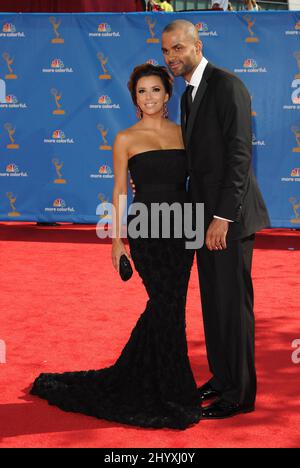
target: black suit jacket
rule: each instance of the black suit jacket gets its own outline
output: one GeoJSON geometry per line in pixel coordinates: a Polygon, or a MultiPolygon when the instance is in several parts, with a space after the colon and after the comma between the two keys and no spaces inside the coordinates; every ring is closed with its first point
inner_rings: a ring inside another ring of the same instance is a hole
{"type": "Polygon", "coordinates": [[[193,103],[187,127],[185,123],[185,102],[184,95],[181,103],[182,131],[188,158],[188,169],[190,178],[189,192],[193,202],[205,203],[205,228],[207,228],[215,215],[235,221],[229,227],[228,238],[235,239],[246,237],[263,228],[269,226],[270,222],[264,202],[251,167],[252,149],[251,100],[248,91],[240,79],[226,71],[215,67],[208,63],[193,103]]]}

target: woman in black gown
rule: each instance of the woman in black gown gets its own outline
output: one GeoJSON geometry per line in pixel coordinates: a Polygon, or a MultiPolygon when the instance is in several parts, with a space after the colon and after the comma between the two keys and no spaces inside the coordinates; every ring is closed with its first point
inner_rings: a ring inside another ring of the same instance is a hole
{"type": "MultiPolygon", "coordinates": [[[[127,251],[121,238],[117,236],[113,239],[112,256],[113,264],[118,272],[120,255],[124,254],[133,260],[134,266],[141,277],[149,297],[145,310],[139,319],[121,355],[113,366],[99,370],[53,374],[41,374],[34,383],[31,393],[45,399],[63,410],[81,413],[99,418],[143,427],[184,429],[200,420],[200,409],[196,385],[188,358],[185,328],[185,308],[187,289],[194,252],[185,248],[185,237],[177,238],[174,234],[174,224],[169,238],[163,238],[161,234],[156,238],[131,235],[130,224],[135,218],[134,214],[128,214],[128,225],[130,255],[127,251]]],[[[133,202],[142,203],[150,209],[152,203],[179,203],[181,207],[187,201],[186,184],[186,158],[179,127],[166,118],[166,104],[172,93],[172,79],[165,68],[146,64],[135,68],[129,83],[131,94],[140,115],[140,121],[132,127],[118,134],[114,147],[115,182],[113,200],[118,216],[122,211],[119,195],[126,195],[128,167],[136,187],[136,192],[133,202]]],[[[119,232],[118,221],[115,232],[119,232]]]]}

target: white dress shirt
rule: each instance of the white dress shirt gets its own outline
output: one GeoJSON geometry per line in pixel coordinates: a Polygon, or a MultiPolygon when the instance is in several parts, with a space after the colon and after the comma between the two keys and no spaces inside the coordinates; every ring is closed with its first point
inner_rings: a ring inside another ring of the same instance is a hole
{"type": "MultiPolygon", "coordinates": [[[[194,87],[193,91],[192,92],[192,100],[194,100],[199,87],[206,67],[208,63],[207,59],[203,56],[202,59],[193,74],[189,83],[186,80],[186,85],[190,85],[194,87]]],[[[231,220],[214,215],[214,218],[224,220],[230,222],[234,222],[231,220]]]]}
{"type": "Polygon", "coordinates": [[[194,72],[189,83],[186,80],[186,85],[190,85],[194,87],[192,94],[193,101],[195,97],[203,76],[203,74],[208,63],[207,59],[203,56],[201,61],[194,72]]]}

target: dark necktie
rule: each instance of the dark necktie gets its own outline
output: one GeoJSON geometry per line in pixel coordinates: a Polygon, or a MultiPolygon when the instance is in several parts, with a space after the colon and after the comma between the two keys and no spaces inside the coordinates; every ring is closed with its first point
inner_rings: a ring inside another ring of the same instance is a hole
{"type": "Polygon", "coordinates": [[[190,85],[188,85],[185,92],[186,94],[186,125],[187,127],[189,117],[191,112],[192,104],[193,104],[192,93],[194,89],[194,86],[190,85]]]}

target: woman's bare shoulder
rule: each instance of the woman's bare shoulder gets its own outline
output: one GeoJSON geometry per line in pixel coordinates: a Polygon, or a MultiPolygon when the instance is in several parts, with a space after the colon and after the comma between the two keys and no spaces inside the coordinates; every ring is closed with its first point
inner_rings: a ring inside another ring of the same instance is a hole
{"type": "Polygon", "coordinates": [[[131,138],[131,133],[130,128],[128,128],[118,132],[115,138],[115,146],[119,146],[121,145],[126,148],[129,146],[131,138]]]}
{"type": "Polygon", "coordinates": [[[125,129],[124,129],[118,133],[116,137],[118,140],[122,140],[123,142],[128,141],[131,139],[136,132],[140,130],[138,123],[132,126],[125,129]]]}
{"type": "Polygon", "coordinates": [[[181,137],[182,133],[181,125],[179,125],[175,122],[171,121],[169,123],[169,127],[170,131],[174,132],[174,135],[176,135],[180,137],[181,137]]]}
{"type": "Polygon", "coordinates": [[[167,126],[168,124],[169,128],[175,132],[177,132],[181,131],[181,126],[176,123],[177,122],[172,121],[168,121],[167,126]]]}
{"type": "Polygon", "coordinates": [[[175,129],[179,132],[181,132],[181,125],[180,124],[174,123],[175,129]]]}
{"type": "Polygon", "coordinates": [[[122,130],[118,132],[115,138],[115,141],[118,142],[126,142],[127,139],[128,141],[128,129],[124,129],[126,130],[122,130]]]}

